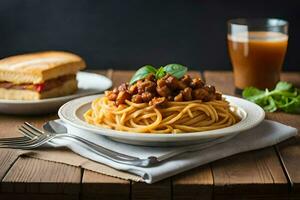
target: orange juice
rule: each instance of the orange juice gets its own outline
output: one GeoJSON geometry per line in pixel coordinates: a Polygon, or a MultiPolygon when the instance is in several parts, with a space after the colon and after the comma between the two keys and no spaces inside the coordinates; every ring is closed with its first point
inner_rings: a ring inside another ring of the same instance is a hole
{"type": "Polygon", "coordinates": [[[244,89],[245,87],[252,86],[257,87],[261,89],[268,88],[273,88],[280,79],[280,73],[284,59],[287,47],[288,40],[288,36],[285,34],[276,32],[258,31],[254,31],[252,32],[245,32],[239,33],[235,35],[228,35],[228,44],[229,52],[233,68],[235,80],[235,86],[239,89],[244,89]]]}

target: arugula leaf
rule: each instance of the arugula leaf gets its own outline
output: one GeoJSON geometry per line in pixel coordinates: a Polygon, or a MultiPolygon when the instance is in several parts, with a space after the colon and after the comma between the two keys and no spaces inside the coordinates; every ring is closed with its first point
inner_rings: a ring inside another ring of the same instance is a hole
{"type": "Polygon", "coordinates": [[[146,65],[142,67],[138,70],[136,72],[133,76],[130,81],[130,84],[134,84],[137,81],[144,78],[149,74],[151,73],[156,74],[157,70],[157,69],[150,65],[146,65]]]}
{"type": "Polygon", "coordinates": [[[275,90],[287,91],[291,89],[292,89],[293,85],[290,83],[281,81],[279,82],[278,82],[275,88],[275,90]]]}
{"type": "Polygon", "coordinates": [[[300,113],[300,96],[299,96],[295,98],[294,98],[288,103],[284,104],[286,105],[281,105],[279,108],[284,111],[290,113],[300,113]]]}
{"type": "Polygon", "coordinates": [[[169,64],[165,66],[164,69],[165,72],[179,79],[180,78],[184,76],[184,75],[187,71],[187,67],[184,66],[179,64],[169,64]]]}
{"type": "Polygon", "coordinates": [[[264,110],[269,112],[273,112],[277,110],[281,110],[285,112],[292,113],[296,113],[300,114],[300,89],[293,87],[292,83],[284,82],[278,82],[274,90],[270,91],[267,88],[265,91],[252,87],[245,88],[243,92],[243,97],[250,101],[251,101],[261,106],[264,110]]]}
{"type": "Polygon", "coordinates": [[[275,102],[273,98],[271,97],[273,96],[269,96],[267,99],[267,103],[268,102],[263,108],[264,110],[269,112],[273,112],[277,110],[277,107],[275,102]]]}
{"type": "Polygon", "coordinates": [[[251,101],[256,101],[260,99],[260,98],[264,98],[265,96],[265,92],[254,87],[249,87],[245,89],[242,94],[244,98],[245,98],[251,101]]]}

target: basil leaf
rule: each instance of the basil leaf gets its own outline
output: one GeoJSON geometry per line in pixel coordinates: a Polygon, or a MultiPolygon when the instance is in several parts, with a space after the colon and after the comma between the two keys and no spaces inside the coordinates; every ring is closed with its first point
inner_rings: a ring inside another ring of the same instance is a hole
{"type": "Polygon", "coordinates": [[[169,64],[165,66],[164,69],[165,72],[177,78],[178,79],[184,76],[187,71],[187,67],[184,66],[179,64],[169,64]]]}
{"type": "Polygon", "coordinates": [[[146,65],[142,67],[138,70],[136,72],[133,76],[130,81],[130,84],[134,84],[135,82],[144,78],[149,74],[151,73],[156,74],[157,70],[152,66],[150,65],[146,65]]]}
{"type": "Polygon", "coordinates": [[[166,73],[163,67],[160,67],[157,71],[155,75],[157,80],[158,79],[159,79],[165,76],[166,74],[166,73]]]}

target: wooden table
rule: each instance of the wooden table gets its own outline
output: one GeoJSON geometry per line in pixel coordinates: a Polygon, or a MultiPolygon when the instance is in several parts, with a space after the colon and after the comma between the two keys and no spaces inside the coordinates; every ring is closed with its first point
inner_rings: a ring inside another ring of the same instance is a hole
{"type": "MultiPolygon", "coordinates": [[[[0,172],[1,188],[0,199],[62,199],[187,199],[293,199],[300,199],[300,137],[295,137],[278,145],[260,150],[244,153],[220,160],[167,179],[158,183],[150,185],[122,180],[72,166],[25,157],[19,157],[14,150],[0,149],[0,172]]],[[[40,125],[48,120],[57,118],[57,114],[32,117],[0,115],[0,137],[9,137],[17,134],[17,126],[26,121],[30,121],[40,125]]],[[[208,83],[215,85],[221,91],[227,94],[234,94],[233,78],[231,72],[206,71],[201,74],[193,71],[193,76],[201,76],[208,83]]],[[[300,130],[300,115],[294,115],[282,113],[267,114],[267,118],[274,120],[296,127],[300,130]]],[[[96,72],[104,74],[113,80],[115,86],[129,79],[132,75],[132,71],[122,71],[109,70],[96,72]]],[[[282,74],[282,79],[300,86],[300,72],[290,73],[282,74]]]]}

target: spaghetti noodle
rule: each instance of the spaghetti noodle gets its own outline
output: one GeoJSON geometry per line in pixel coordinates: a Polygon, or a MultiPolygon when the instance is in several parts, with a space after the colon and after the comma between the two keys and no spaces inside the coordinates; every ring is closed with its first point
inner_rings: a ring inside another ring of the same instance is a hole
{"type": "Polygon", "coordinates": [[[228,102],[224,100],[216,100],[207,102],[203,102],[200,100],[187,101],[181,102],[168,102],[164,108],[158,108],[154,106],[149,106],[148,103],[134,103],[126,99],[126,104],[116,105],[106,97],[101,97],[94,100],[91,107],[84,115],[85,120],[89,123],[98,126],[123,131],[145,133],[180,133],[204,131],[217,129],[227,127],[237,123],[240,119],[234,112],[234,108],[230,106],[228,102]]]}

